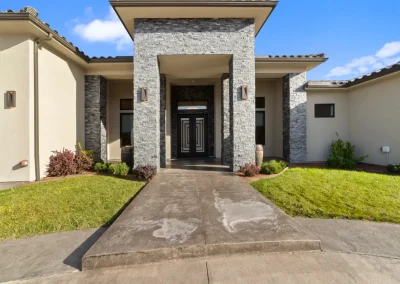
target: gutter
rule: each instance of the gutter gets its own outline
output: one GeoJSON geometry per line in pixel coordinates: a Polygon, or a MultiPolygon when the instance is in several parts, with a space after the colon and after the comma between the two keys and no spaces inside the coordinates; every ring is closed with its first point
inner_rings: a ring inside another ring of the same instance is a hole
{"type": "Polygon", "coordinates": [[[34,41],[34,147],[35,169],[35,175],[36,181],[40,181],[40,158],[39,141],[40,143],[39,134],[39,85],[38,78],[39,80],[38,67],[38,51],[44,41],[51,41],[53,38],[53,34],[49,33],[47,38],[42,39],[38,39],[34,41]]]}

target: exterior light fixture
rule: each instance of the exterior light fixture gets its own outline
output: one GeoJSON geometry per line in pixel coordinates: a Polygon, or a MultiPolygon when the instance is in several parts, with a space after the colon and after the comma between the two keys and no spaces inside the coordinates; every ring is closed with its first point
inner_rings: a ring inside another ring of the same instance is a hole
{"type": "Polygon", "coordinates": [[[247,92],[248,90],[247,91],[247,86],[245,85],[242,86],[242,91],[241,96],[242,100],[247,100],[248,96],[247,92]]]}
{"type": "Polygon", "coordinates": [[[27,167],[28,165],[28,161],[26,160],[24,160],[19,163],[21,167],[27,167]]]}
{"type": "Polygon", "coordinates": [[[141,88],[141,99],[143,102],[147,102],[148,100],[148,89],[146,88],[141,88]]]}
{"type": "Polygon", "coordinates": [[[16,91],[7,91],[7,104],[8,108],[12,108],[16,107],[16,91]]]}

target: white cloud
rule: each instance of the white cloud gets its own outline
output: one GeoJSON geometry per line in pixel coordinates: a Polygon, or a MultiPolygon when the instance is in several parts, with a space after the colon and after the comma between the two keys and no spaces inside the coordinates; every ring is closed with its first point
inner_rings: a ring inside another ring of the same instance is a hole
{"type": "Polygon", "coordinates": [[[387,43],[376,53],[376,57],[381,58],[387,58],[395,55],[400,53],[400,41],[396,42],[387,43]]]}
{"type": "MultiPolygon", "coordinates": [[[[104,19],[93,19],[87,23],[82,23],[76,24],[73,28],[74,33],[79,36],[83,39],[93,43],[97,42],[110,43],[115,44],[118,51],[124,50],[129,48],[133,48],[133,43],[128,33],[119,19],[112,8],[110,8],[109,13],[104,19]]],[[[94,18],[93,16],[92,7],[86,8],[84,13],[86,18],[94,18]]]]}
{"type": "Polygon", "coordinates": [[[380,69],[386,66],[394,64],[400,61],[400,56],[395,56],[400,54],[400,41],[396,42],[387,43],[374,55],[365,56],[353,59],[348,63],[342,66],[338,66],[330,70],[328,74],[324,77],[326,78],[341,77],[349,75],[358,76],[375,70],[380,69]]]}

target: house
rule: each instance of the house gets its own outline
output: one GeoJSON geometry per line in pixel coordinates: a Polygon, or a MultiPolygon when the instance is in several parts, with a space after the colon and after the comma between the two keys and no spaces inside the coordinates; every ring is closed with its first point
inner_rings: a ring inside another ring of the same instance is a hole
{"type": "Polygon", "coordinates": [[[255,38],[277,5],[276,1],[254,0],[109,0],[112,6],[125,26],[135,44],[134,56],[90,58],[39,18],[36,9],[27,7],[16,13],[10,10],[0,13],[0,84],[4,97],[4,105],[0,107],[0,162],[0,181],[29,181],[43,178],[51,152],[65,148],[74,150],[78,142],[82,142],[85,148],[94,150],[97,160],[112,162],[121,160],[121,147],[133,146],[134,166],[148,163],[162,168],[173,158],[202,156],[219,158],[234,171],[246,162],[255,163],[255,144],[264,144],[264,156],[281,157],[293,164],[327,160],[331,141],[336,139],[336,133],[355,144],[360,154],[370,154],[367,163],[385,165],[389,162],[400,162],[400,140],[397,112],[400,108],[400,64],[395,65],[351,81],[307,82],[306,73],[327,60],[324,54],[271,56],[254,56],[255,38]],[[390,146],[390,153],[381,152],[381,146],[390,146]]]}

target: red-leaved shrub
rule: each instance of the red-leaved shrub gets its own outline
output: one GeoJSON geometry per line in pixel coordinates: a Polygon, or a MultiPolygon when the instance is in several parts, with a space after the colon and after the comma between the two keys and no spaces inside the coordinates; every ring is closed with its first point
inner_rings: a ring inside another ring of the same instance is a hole
{"type": "Polygon", "coordinates": [[[260,173],[261,169],[261,168],[255,165],[256,164],[246,163],[245,165],[240,168],[240,172],[241,172],[245,175],[243,176],[253,177],[260,173]]]}
{"type": "Polygon", "coordinates": [[[76,172],[78,174],[82,173],[83,172],[92,168],[93,164],[93,159],[89,156],[82,152],[79,152],[75,154],[76,172]]]}
{"type": "Polygon", "coordinates": [[[94,161],[89,157],[80,152],[76,154],[70,150],[64,149],[61,151],[53,151],[53,155],[50,157],[50,161],[47,167],[47,176],[54,177],[60,176],[64,176],[83,173],[82,172],[91,168],[94,161]]]}
{"type": "Polygon", "coordinates": [[[139,178],[149,180],[153,178],[157,173],[157,168],[154,166],[150,165],[140,166],[137,166],[134,172],[137,176],[139,178]]]}

